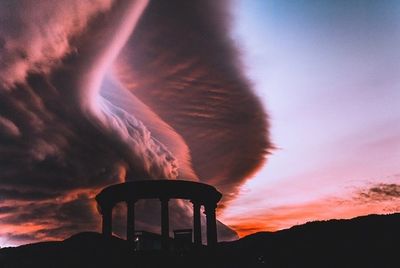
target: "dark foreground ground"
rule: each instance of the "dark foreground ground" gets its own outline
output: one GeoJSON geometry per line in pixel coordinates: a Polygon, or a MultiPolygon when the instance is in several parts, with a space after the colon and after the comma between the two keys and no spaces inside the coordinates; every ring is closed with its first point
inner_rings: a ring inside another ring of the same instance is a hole
{"type": "Polygon", "coordinates": [[[219,244],[218,248],[212,249],[204,248],[187,252],[175,253],[171,252],[167,253],[158,251],[138,252],[133,252],[125,241],[114,237],[107,239],[96,233],[82,233],[60,242],[49,242],[33,244],[12,248],[5,248],[0,250],[0,268],[23,267],[156,267],[305,267],[400,267],[400,213],[389,215],[373,215],[347,220],[334,220],[323,222],[314,222],[281,231],[257,233],[233,242],[219,244]]]}

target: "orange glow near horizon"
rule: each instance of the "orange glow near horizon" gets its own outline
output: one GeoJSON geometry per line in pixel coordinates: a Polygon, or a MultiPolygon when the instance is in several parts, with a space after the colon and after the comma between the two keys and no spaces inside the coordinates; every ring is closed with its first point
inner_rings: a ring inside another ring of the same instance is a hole
{"type": "Polygon", "coordinates": [[[227,209],[220,217],[223,222],[234,229],[241,238],[256,232],[273,232],[314,221],[324,221],[334,219],[348,219],[371,214],[387,214],[400,212],[400,198],[396,198],[378,201],[356,200],[349,197],[348,199],[328,198],[305,203],[295,204],[289,204],[268,208],[263,211],[255,212],[248,210],[248,214],[241,212],[235,213],[234,210],[227,209]]]}

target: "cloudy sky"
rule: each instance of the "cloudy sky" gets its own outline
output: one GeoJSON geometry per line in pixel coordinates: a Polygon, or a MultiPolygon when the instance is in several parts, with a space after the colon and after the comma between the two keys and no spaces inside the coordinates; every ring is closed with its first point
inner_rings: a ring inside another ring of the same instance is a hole
{"type": "MultiPolygon", "coordinates": [[[[399,86],[400,4],[395,1],[233,1],[190,0],[149,1],[145,0],[43,1],[22,0],[0,2],[0,246],[65,238],[79,231],[100,230],[100,220],[93,197],[105,186],[127,180],[167,178],[205,182],[216,186],[224,195],[218,213],[219,238],[230,240],[255,231],[280,229],[311,220],[352,217],[372,213],[400,212],[400,171],[398,167],[400,156],[400,95],[399,86]]],[[[159,203],[149,201],[138,204],[136,228],[159,232],[159,203]]],[[[191,208],[187,202],[172,202],[171,228],[191,228],[191,208]]],[[[124,236],[124,206],[116,207],[114,234],[124,236]]]]}
{"type": "Polygon", "coordinates": [[[277,148],[269,158],[267,164],[243,188],[239,197],[223,214],[224,221],[237,227],[241,234],[261,230],[276,230],[311,220],[335,218],[346,218],[373,213],[400,212],[400,49],[400,5],[398,1],[238,1],[234,5],[235,24],[233,36],[241,46],[246,73],[251,79],[258,94],[267,108],[271,119],[271,139],[277,148]]]}
{"type": "MultiPolygon", "coordinates": [[[[208,183],[217,187],[224,195],[220,208],[235,198],[242,183],[262,165],[271,148],[267,116],[264,107],[252,90],[250,83],[243,74],[236,47],[231,40],[229,6],[226,1],[149,1],[145,0],[43,1],[19,0],[0,3],[0,157],[0,230],[1,245],[14,245],[45,240],[62,239],[80,231],[100,229],[100,217],[93,197],[105,186],[130,180],[151,179],[183,179],[208,183]]],[[[147,200],[137,205],[136,228],[159,232],[160,204],[147,200]]],[[[171,229],[192,227],[192,216],[190,202],[171,202],[171,229]]],[[[124,205],[115,209],[114,234],[125,237],[124,205]]],[[[237,239],[235,231],[222,223],[218,223],[218,231],[221,239],[237,239]]]]}

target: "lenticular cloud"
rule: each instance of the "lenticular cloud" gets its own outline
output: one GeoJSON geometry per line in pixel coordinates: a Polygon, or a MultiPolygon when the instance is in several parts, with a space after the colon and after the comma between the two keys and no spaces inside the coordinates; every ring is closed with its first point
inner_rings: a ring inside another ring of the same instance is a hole
{"type": "MultiPolygon", "coordinates": [[[[143,0],[41,1],[20,0],[0,3],[0,140],[0,236],[11,244],[17,244],[48,239],[59,239],[79,231],[98,228],[98,218],[93,197],[102,187],[127,180],[146,179],[185,179],[210,183],[223,192],[226,202],[233,198],[238,188],[263,162],[270,147],[266,114],[243,75],[236,49],[230,39],[228,5],[225,1],[147,1],[143,0]]],[[[137,225],[157,232],[158,223],[150,212],[158,209],[156,204],[143,202],[139,208],[137,225]]],[[[171,226],[184,227],[191,224],[191,209],[185,202],[175,201],[173,205],[176,217],[171,226]]],[[[234,232],[220,223],[219,234],[228,240],[236,236],[234,232]]]]}

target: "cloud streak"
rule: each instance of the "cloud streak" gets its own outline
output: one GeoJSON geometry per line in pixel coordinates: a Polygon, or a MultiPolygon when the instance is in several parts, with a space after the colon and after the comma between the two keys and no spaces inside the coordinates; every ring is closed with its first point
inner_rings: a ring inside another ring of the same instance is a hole
{"type": "Polygon", "coordinates": [[[368,201],[372,202],[377,201],[377,202],[382,201],[388,201],[398,199],[400,199],[400,185],[392,183],[393,184],[380,183],[366,190],[360,192],[358,198],[361,201],[368,201]]]}

